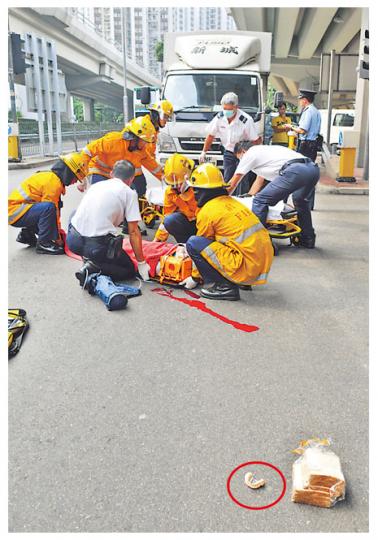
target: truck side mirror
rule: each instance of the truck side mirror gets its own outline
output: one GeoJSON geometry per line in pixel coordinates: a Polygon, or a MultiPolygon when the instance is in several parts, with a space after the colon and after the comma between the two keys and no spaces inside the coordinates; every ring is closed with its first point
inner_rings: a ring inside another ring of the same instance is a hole
{"type": "Polygon", "coordinates": [[[274,95],[274,107],[277,108],[278,108],[278,104],[284,101],[284,93],[282,92],[278,92],[277,90],[274,95]]]}
{"type": "Polygon", "coordinates": [[[267,106],[264,111],[265,114],[267,115],[271,114],[272,110],[269,106],[267,106]]]}
{"type": "Polygon", "coordinates": [[[140,88],[140,100],[143,105],[146,105],[150,103],[151,99],[151,91],[150,87],[147,86],[145,87],[140,88]]]}

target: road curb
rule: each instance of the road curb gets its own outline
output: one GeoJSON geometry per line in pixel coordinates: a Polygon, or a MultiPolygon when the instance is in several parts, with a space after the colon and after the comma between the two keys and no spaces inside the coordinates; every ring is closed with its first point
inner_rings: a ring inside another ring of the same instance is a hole
{"type": "Polygon", "coordinates": [[[315,190],[319,193],[324,193],[344,195],[369,195],[369,188],[355,187],[341,187],[329,186],[318,184],[315,190]]]}
{"type": "Polygon", "coordinates": [[[14,163],[10,162],[9,164],[8,162],[8,170],[30,169],[42,166],[49,165],[57,161],[58,157],[57,155],[56,157],[52,157],[50,158],[33,161],[14,163]]]}

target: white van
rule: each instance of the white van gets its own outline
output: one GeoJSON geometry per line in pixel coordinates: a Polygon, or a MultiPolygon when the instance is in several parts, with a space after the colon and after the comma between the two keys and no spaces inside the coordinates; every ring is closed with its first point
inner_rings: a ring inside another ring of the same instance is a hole
{"type": "MultiPolygon", "coordinates": [[[[333,109],[332,112],[331,126],[330,139],[330,144],[333,148],[333,152],[335,152],[339,142],[339,133],[346,131],[353,130],[354,126],[355,112],[353,109],[333,109]]],[[[326,141],[327,133],[327,129],[328,111],[325,109],[320,109],[321,117],[321,133],[326,141]]]]}

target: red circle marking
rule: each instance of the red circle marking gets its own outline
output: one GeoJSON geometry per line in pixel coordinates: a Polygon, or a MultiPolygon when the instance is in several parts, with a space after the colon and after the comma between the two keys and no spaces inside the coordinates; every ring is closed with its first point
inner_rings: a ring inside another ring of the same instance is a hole
{"type": "Polygon", "coordinates": [[[227,490],[228,494],[232,501],[241,507],[251,510],[264,510],[274,506],[279,503],[284,496],[286,492],[287,484],[286,479],[283,473],[275,466],[267,462],[261,461],[249,461],[241,464],[234,469],[230,474],[227,480],[227,490]],[[244,504],[237,500],[232,494],[230,486],[231,480],[235,473],[240,469],[249,465],[262,465],[270,468],[277,472],[281,478],[283,484],[283,488],[281,493],[278,498],[271,503],[267,505],[258,507],[250,506],[244,504]]]}

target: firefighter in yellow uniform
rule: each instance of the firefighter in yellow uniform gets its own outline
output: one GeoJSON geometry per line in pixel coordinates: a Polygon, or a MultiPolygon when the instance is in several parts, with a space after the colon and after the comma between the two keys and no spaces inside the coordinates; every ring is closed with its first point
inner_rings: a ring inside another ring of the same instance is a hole
{"type": "MultiPolygon", "coordinates": [[[[164,128],[168,120],[173,118],[174,111],[172,103],[167,100],[162,100],[155,103],[149,107],[149,112],[148,114],[156,132],[155,140],[146,146],[146,151],[152,159],[156,159],[157,143],[158,136],[160,129],[164,128]]],[[[136,176],[133,184],[138,193],[138,197],[145,196],[147,185],[146,180],[143,174],[136,176]]]]}
{"type": "MultiPolygon", "coordinates": [[[[162,177],[162,169],[155,159],[148,151],[148,144],[154,142],[156,138],[156,131],[148,114],[131,120],[121,132],[110,132],[101,138],[91,142],[82,150],[82,157],[88,162],[88,175],[90,175],[90,182],[93,184],[110,178],[110,174],[114,164],[120,160],[127,160],[134,165],[136,172],[136,178],[142,175],[142,165],[161,181],[162,177]]],[[[134,187],[140,196],[144,194],[139,192],[137,183],[134,187]]]]}
{"type": "Polygon", "coordinates": [[[192,174],[189,183],[193,188],[197,204],[200,209],[197,215],[197,235],[189,238],[186,244],[187,251],[194,262],[205,284],[201,291],[201,296],[211,299],[220,300],[240,300],[239,288],[249,288],[253,285],[260,285],[266,282],[273,258],[273,250],[269,234],[256,216],[241,203],[228,195],[222,174],[216,166],[208,163],[198,166],[192,174]]]}
{"type": "Polygon", "coordinates": [[[193,190],[187,183],[194,168],[194,162],[183,155],[176,153],[169,157],[165,164],[164,171],[164,181],[169,185],[164,194],[164,206],[163,210],[164,218],[157,231],[154,240],[157,241],[165,242],[170,234],[173,236],[178,243],[185,243],[189,237],[196,234],[196,216],[198,209],[193,190]]]}
{"type": "MultiPolygon", "coordinates": [[[[149,107],[149,114],[152,124],[153,124],[157,134],[158,135],[160,129],[164,128],[167,122],[168,121],[173,118],[174,110],[173,106],[171,102],[167,100],[161,100],[149,107]]],[[[151,155],[156,156],[156,151],[157,135],[156,140],[148,145],[148,150],[151,155]]]]}
{"type": "Polygon", "coordinates": [[[34,174],[22,182],[19,187],[11,192],[8,198],[8,221],[10,225],[22,228],[16,240],[21,243],[36,247],[36,252],[40,254],[63,254],[64,250],[59,238],[60,220],[61,196],[65,194],[66,187],[85,178],[87,171],[86,164],[78,152],[60,156],[59,160],[53,165],[50,171],[41,171],[34,174]]]}

